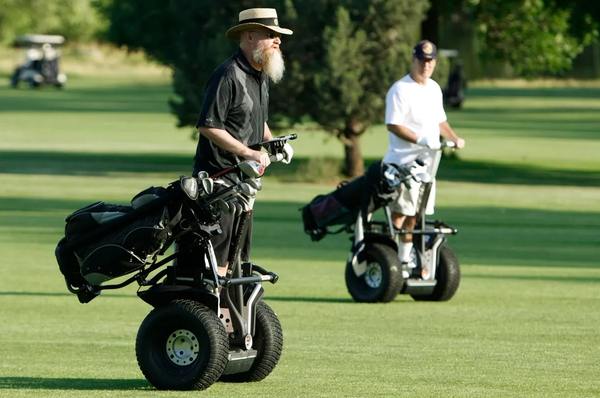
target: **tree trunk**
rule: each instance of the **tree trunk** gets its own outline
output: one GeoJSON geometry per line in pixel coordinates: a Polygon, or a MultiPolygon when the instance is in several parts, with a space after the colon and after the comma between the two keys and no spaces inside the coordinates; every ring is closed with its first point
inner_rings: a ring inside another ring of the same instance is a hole
{"type": "Polygon", "coordinates": [[[439,38],[439,0],[434,0],[430,2],[430,7],[424,19],[421,24],[421,39],[426,39],[431,41],[440,47],[439,38]]]}
{"type": "Polygon", "coordinates": [[[361,176],[364,172],[364,166],[360,142],[360,134],[355,131],[351,127],[347,127],[344,131],[344,156],[345,154],[343,173],[345,176],[352,177],[361,176]]]}

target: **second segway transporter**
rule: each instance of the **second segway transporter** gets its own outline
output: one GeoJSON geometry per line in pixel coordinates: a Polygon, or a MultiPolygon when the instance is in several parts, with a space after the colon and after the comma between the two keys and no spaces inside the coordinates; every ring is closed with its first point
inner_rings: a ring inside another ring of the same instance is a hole
{"type": "MultiPolygon", "coordinates": [[[[446,242],[448,234],[456,234],[457,230],[438,220],[430,221],[425,219],[425,209],[431,188],[434,175],[427,172],[428,166],[418,160],[408,167],[401,168],[383,163],[377,163],[371,166],[364,175],[348,183],[341,185],[331,193],[317,196],[301,210],[305,231],[313,241],[320,241],[325,235],[344,231],[352,234],[352,244],[346,264],[345,280],[349,293],[357,302],[390,302],[400,293],[408,294],[416,300],[442,301],[450,299],[459,287],[460,271],[458,260],[446,242]],[[411,179],[421,183],[416,228],[412,231],[397,229],[393,225],[391,211],[388,205],[397,196],[402,183],[408,183],[411,179]],[[411,265],[404,276],[398,254],[398,244],[400,236],[409,233],[413,234],[414,244],[411,265]],[[372,214],[380,209],[384,210],[384,221],[375,221],[372,214]]],[[[435,175],[441,155],[439,150],[432,169],[435,175]]]]}

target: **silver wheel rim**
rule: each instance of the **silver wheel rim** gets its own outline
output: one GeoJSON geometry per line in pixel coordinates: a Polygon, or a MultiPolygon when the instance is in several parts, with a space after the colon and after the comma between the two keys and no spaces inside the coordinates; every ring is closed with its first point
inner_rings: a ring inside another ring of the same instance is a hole
{"type": "Polygon", "coordinates": [[[382,272],[381,267],[378,263],[372,262],[367,264],[365,275],[365,283],[371,288],[377,288],[381,286],[382,280],[382,272]]]}
{"type": "Polygon", "coordinates": [[[166,343],[166,350],[169,360],[173,363],[180,366],[184,366],[192,364],[197,359],[199,351],[199,345],[197,337],[191,331],[184,329],[179,329],[172,332],[169,336],[166,343]]]}

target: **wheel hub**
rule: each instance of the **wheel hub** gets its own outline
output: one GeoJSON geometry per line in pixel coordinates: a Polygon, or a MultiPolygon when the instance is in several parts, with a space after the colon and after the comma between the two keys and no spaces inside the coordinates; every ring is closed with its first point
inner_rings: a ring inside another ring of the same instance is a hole
{"type": "Polygon", "coordinates": [[[381,266],[377,263],[368,263],[367,266],[364,278],[367,285],[371,288],[379,288],[382,282],[382,273],[381,266]]]}
{"type": "Polygon", "coordinates": [[[179,329],[172,332],[169,336],[166,342],[166,349],[167,355],[171,362],[177,365],[182,366],[190,365],[197,359],[199,351],[199,345],[197,337],[191,331],[184,329],[179,329]]]}

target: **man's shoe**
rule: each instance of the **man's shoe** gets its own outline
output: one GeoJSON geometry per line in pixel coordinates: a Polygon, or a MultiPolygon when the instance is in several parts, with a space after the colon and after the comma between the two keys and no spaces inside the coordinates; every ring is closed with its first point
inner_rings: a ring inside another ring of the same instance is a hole
{"type": "Polygon", "coordinates": [[[409,264],[410,263],[402,261],[404,262],[401,262],[401,267],[402,275],[403,279],[408,279],[410,276],[411,270],[409,266],[409,264]]]}

